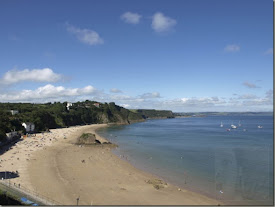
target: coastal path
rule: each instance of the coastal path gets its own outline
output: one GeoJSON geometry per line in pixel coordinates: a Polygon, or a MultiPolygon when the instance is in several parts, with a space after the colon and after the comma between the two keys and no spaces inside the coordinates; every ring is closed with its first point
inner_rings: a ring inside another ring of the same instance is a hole
{"type": "MultiPolygon", "coordinates": [[[[41,205],[62,205],[62,204],[38,193],[30,190],[23,186],[17,185],[13,185],[6,181],[9,181],[7,180],[1,180],[0,183],[0,189],[4,191],[8,192],[18,198],[26,198],[36,204],[41,205]]],[[[19,201],[21,201],[22,199],[19,201]]]]}

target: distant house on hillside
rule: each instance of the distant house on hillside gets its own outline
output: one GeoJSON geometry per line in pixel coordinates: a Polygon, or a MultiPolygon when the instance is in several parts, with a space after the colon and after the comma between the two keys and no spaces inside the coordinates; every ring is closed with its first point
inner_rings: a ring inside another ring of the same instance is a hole
{"type": "Polygon", "coordinates": [[[26,130],[26,132],[33,132],[35,128],[35,124],[34,123],[26,122],[27,123],[23,123],[22,125],[26,130]]]}
{"type": "Polygon", "coordinates": [[[91,106],[89,104],[85,104],[85,108],[90,108],[91,106]]]}
{"type": "Polygon", "coordinates": [[[98,109],[100,105],[99,103],[98,103],[94,103],[93,105],[97,107],[98,109]]]}
{"type": "Polygon", "coordinates": [[[73,103],[67,102],[67,107],[66,105],[67,109],[68,111],[72,105],[73,107],[73,103]]]}
{"type": "Polygon", "coordinates": [[[11,114],[14,115],[19,113],[19,111],[17,110],[10,110],[11,114]]]}

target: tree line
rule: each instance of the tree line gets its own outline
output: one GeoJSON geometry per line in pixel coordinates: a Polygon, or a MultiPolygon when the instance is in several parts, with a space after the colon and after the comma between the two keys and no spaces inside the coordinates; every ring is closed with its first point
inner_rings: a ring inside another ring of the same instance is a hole
{"type": "Polygon", "coordinates": [[[51,128],[57,128],[73,126],[78,125],[93,124],[98,123],[123,123],[127,124],[136,121],[143,120],[143,118],[140,114],[132,112],[124,108],[117,105],[113,102],[109,103],[99,103],[99,106],[93,105],[99,102],[87,100],[83,102],[77,102],[68,108],[67,107],[67,102],[58,102],[41,104],[23,103],[0,103],[0,141],[5,139],[7,133],[14,130],[19,131],[25,132],[25,128],[21,124],[25,122],[30,122],[35,124],[35,131],[38,132],[44,131],[51,128]],[[17,110],[19,113],[12,115],[10,110],[17,110]]]}

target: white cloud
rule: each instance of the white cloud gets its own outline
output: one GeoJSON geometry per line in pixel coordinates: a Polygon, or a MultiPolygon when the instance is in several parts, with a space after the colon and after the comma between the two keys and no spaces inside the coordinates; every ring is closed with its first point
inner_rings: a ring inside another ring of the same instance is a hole
{"type": "Polygon", "coordinates": [[[20,82],[28,81],[37,82],[56,82],[62,79],[62,75],[54,73],[52,69],[48,68],[43,68],[45,69],[35,69],[29,70],[31,69],[17,70],[11,70],[5,73],[1,79],[0,78],[0,83],[5,85],[9,85],[14,84],[20,82]]]}
{"type": "Polygon", "coordinates": [[[206,106],[212,105],[212,106],[220,104],[224,104],[227,103],[223,100],[221,100],[217,97],[204,97],[198,98],[195,97],[191,98],[182,98],[181,101],[183,106],[197,106],[199,105],[200,107],[204,106],[208,105],[206,106]]]}
{"type": "Polygon", "coordinates": [[[41,103],[57,101],[62,101],[60,102],[69,101],[74,102],[87,100],[93,100],[101,102],[115,102],[116,104],[129,109],[148,109],[171,110],[175,112],[192,112],[215,111],[248,111],[246,110],[255,111],[273,111],[273,90],[269,90],[260,97],[251,94],[237,95],[232,95],[232,98],[214,97],[185,97],[173,99],[168,99],[160,98],[160,94],[157,92],[151,93],[147,93],[137,96],[118,94],[107,94],[102,91],[97,89],[90,85],[82,88],[67,88],[63,86],[56,86],[49,84],[33,90],[10,91],[2,92],[0,90],[0,98],[1,102],[28,102],[41,103]]]}
{"type": "Polygon", "coordinates": [[[122,91],[116,88],[113,88],[109,90],[111,91],[109,92],[114,93],[122,93],[122,91]]]}
{"type": "MultiPolygon", "coordinates": [[[[159,109],[169,109],[174,111],[174,112],[178,111],[191,112],[216,111],[237,112],[241,112],[249,110],[250,111],[273,111],[273,98],[267,98],[267,94],[266,97],[251,99],[247,99],[243,100],[236,98],[224,99],[217,97],[203,97],[195,98],[197,97],[189,98],[185,98],[169,100],[165,100],[157,103],[155,102],[154,106],[159,109]]],[[[269,94],[272,92],[266,92],[269,94]]]]}
{"type": "Polygon", "coordinates": [[[152,28],[157,32],[164,32],[168,31],[174,26],[177,24],[177,21],[169,17],[163,15],[161,12],[158,12],[153,15],[152,24],[152,28]]]}
{"type": "Polygon", "coordinates": [[[255,95],[251,94],[244,94],[239,96],[238,95],[238,99],[254,99],[259,98],[255,95]]]}
{"type": "Polygon", "coordinates": [[[86,29],[81,29],[68,24],[66,24],[67,28],[67,31],[75,35],[79,41],[80,41],[86,44],[91,45],[103,44],[104,42],[104,40],[100,37],[98,33],[92,30],[86,29]]]}
{"type": "Polygon", "coordinates": [[[266,92],[266,98],[274,99],[273,98],[273,90],[271,89],[267,91],[266,92]]]}
{"type": "MultiPolygon", "coordinates": [[[[150,108],[154,108],[164,110],[171,110],[175,112],[193,112],[212,111],[222,111],[222,109],[227,108],[227,101],[219,98],[217,97],[201,97],[197,98],[197,97],[188,98],[184,97],[185,98],[169,99],[168,99],[160,101],[156,101],[152,103],[150,108]]],[[[147,108],[144,104],[143,108],[147,108]]]]}
{"type": "Polygon", "coordinates": [[[130,108],[130,105],[128,104],[121,104],[119,105],[125,108],[130,108]]]}
{"type": "Polygon", "coordinates": [[[110,95],[110,97],[109,95],[110,99],[115,100],[132,100],[133,98],[133,97],[126,95],[110,95]]]}
{"type": "Polygon", "coordinates": [[[227,45],[224,49],[225,52],[235,52],[240,51],[240,46],[235,44],[231,44],[233,45],[227,45]]]}
{"type": "Polygon", "coordinates": [[[95,94],[99,91],[92,86],[87,86],[83,88],[66,88],[62,86],[54,86],[50,84],[38,88],[34,90],[24,90],[16,92],[17,91],[6,93],[0,94],[0,100],[4,102],[47,102],[50,100],[62,100],[68,98],[76,97],[79,96],[95,94]]]}
{"type": "Polygon", "coordinates": [[[137,13],[128,12],[124,12],[126,13],[122,14],[120,18],[125,22],[127,23],[134,24],[138,24],[142,16],[137,13]]]}
{"type": "Polygon", "coordinates": [[[263,53],[266,55],[274,54],[273,53],[273,48],[270,48],[263,53]]]}
{"type": "Polygon", "coordinates": [[[243,85],[249,88],[260,88],[260,86],[258,86],[252,83],[246,82],[244,82],[243,85]]]}
{"type": "Polygon", "coordinates": [[[140,96],[141,99],[149,99],[156,98],[160,98],[160,94],[158,92],[155,92],[151,93],[145,93],[141,95],[140,96]]]}
{"type": "Polygon", "coordinates": [[[271,106],[273,105],[273,98],[270,98],[266,96],[267,97],[262,98],[258,98],[250,100],[246,100],[242,102],[243,106],[268,106],[268,105],[271,106]]]}

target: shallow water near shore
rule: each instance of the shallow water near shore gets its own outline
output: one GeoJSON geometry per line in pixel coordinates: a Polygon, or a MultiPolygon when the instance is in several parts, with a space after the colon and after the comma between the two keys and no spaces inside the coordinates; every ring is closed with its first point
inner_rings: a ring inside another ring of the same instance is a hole
{"type": "Polygon", "coordinates": [[[215,198],[227,204],[251,204],[251,202],[257,204],[273,204],[273,116],[209,116],[207,117],[177,118],[173,119],[151,120],[144,122],[127,125],[112,126],[100,129],[97,132],[119,146],[114,152],[123,159],[127,159],[132,164],[138,168],[154,174],[177,186],[195,191],[215,198]],[[226,130],[232,123],[239,127],[236,129],[226,130]],[[257,125],[262,125],[264,128],[258,129],[257,125]],[[220,127],[222,121],[224,126],[220,127]],[[240,128],[238,125],[239,121],[241,124],[240,128]]]}

